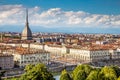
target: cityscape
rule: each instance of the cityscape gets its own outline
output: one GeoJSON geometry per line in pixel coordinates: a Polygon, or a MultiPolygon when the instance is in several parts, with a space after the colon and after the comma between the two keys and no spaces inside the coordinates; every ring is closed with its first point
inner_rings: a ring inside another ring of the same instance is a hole
{"type": "Polygon", "coordinates": [[[119,0],[114,1],[114,0],[107,1],[101,0],[102,1],[94,0],[90,0],[92,1],[87,0],[83,1],[84,0],[76,0],[76,2],[65,0],[47,1],[49,0],[35,0],[37,1],[29,0],[24,1],[22,0],[1,0],[0,3],[0,80],[120,80],[120,9],[119,11],[120,4],[119,0]],[[92,5],[89,3],[93,3],[92,5]]]}

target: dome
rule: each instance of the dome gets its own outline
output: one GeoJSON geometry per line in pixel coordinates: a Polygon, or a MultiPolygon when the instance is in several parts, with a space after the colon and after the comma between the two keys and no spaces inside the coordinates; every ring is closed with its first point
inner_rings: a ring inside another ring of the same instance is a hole
{"type": "Polygon", "coordinates": [[[25,40],[32,40],[32,33],[29,27],[30,26],[25,26],[25,28],[23,30],[21,36],[22,34],[22,38],[20,39],[25,40]]]}

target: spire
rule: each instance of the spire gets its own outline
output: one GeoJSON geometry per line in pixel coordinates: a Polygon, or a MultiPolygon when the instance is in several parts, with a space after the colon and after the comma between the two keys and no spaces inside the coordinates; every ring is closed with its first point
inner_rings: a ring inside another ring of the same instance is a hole
{"type": "Polygon", "coordinates": [[[26,21],[25,26],[22,33],[21,39],[24,40],[32,40],[32,33],[29,27],[28,18],[28,9],[26,9],[26,21]]]}
{"type": "Polygon", "coordinates": [[[26,27],[28,27],[28,9],[26,9],[26,27]]]}

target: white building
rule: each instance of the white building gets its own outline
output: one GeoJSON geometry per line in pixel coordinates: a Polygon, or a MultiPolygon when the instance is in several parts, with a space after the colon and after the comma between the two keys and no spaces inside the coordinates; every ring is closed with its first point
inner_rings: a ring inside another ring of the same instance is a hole
{"type": "Polygon", "coordinates": [[[113,60],[116,59],[120,59],[120,49],[118,48],[116,49],[114,49],[109,51],[110,53],[111,60],[112,58],[113,60]]]}
{"type": "MultiPolygon", "coordinates": [[[[67,55],[67,58],[72,58],[78,60],[76,61],[85,62],[95,62],[103,60],[118,59],[120,59],[120,49],[115,47],[115,49],[113,45],[108,46],[102,45],[86,46],[79,46],[75,45],[77,46],[73,46],[57,45],[53,44],[49,45],[35,44],[31,44],[30,43],[30,48],[41,49],[46,50],[44,51],[49,51],[51,55],[60,56],[67,55]]],[[[29,45],[27,44],[22,44],[23,47],[28,47],[29,45]]]]}
{"type": "MultiPolygon", "coordinates": [[[[15,63],[15,65],[17,65],[21,67],[23,67],[28,64],[38,64],[39,63],[48,64],[50,59],[50,53],[47,51],[40,49],[32,48],[16,46],[12,47],[14,46],[8,46],[10,47],[6,47],[5,50],[2,50],[2,53],[6,54],[9,53],[11,55],[13,55],[14,59],[13,59],[15,63]]],[[[39,45],[35,46],[38,47],[38,46],[39,45]]]]}
{"type": "Polygon", "coordinates": [[[50,59],[50,53],[46,51],[40,50],[35,50],[37,51],[23,52],[18,53],[20,52],[18,52],[13,54],[14,56],[14,61],[16,62],[16,66],[17,65],[20,67],[24,67],[28,64],[34,64],[34,65],[39,63],[48,64],[50,59]]]}
{"type": "Polygon", "coordinates": [[[45,45],[44,47],[46,48],[43,48],[47,51],[49,51],[52,55],[61,56],[61,55],[62,49],[61,51],[62,47],[61,45],[59,46],[60,45],[55,46],[57,45],[45,45]]]}

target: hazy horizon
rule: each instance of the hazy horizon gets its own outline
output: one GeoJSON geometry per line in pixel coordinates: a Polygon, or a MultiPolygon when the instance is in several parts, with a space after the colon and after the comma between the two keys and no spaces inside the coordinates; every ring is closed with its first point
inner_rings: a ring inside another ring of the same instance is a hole
{"type": "MultiPolygon", "coordinates": [[[[38,26],[40,27],[39,30],[36,26],[34,27],[30,27],[32,32],[47,32],[45,33],[49,32],[47,33],[51,32],[50,33],[54,32],[59,33],[93,33],[93,34],[97,33],[100,34],[98,33],[102,34],[100,33],[107,34],[120,34],[119,30],[117,29],[99,29],[99,31],[96,30],[95,32],[95,29],[86,28],[88,29],[84,28],[78,28],[75,30],[73,30],[73,28],[66,29],[64,28],[65,29],[61,28],[49,28],[38,26]]],[[[10,25],[8,28],[8,26],[3,28],[2,29],[1,27],[0,32],[17,32],[21,33],[23,31],[24,27],[25,26],[20,26],[16,28],[16,26],[12,26],[12,30],[10,25]]]]}

